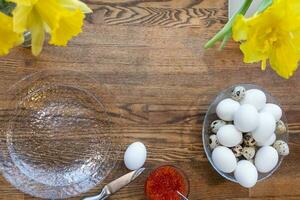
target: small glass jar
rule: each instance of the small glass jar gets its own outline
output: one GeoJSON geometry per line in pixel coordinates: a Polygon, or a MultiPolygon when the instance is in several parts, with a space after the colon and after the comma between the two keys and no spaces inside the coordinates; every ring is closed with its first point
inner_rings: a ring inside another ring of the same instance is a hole
{"type": "Polygon", "coordinates": [[[187,197],[189,193],[189,182],[187,178],[187,177],[183,171],[176,167],[171,165],[164,165],[157,168],[150,173],[146,181],[145,186],[145,194],[148,200],[158,200],[162,199],[177,200],[181,200],[181,198],[178,193],[179,192],[183,195],[187,197]]]}

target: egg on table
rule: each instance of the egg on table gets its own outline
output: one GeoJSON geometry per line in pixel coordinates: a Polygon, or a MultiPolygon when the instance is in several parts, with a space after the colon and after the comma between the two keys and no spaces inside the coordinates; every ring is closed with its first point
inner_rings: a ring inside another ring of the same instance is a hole
{"type": "Polygon", "coordinates": [[[143,143],[139,142],[135,142],[131,144],[130,144],[126,150],[124,156],[124,162],[126,166],[129,170],[136,170],[142,167],[144,164],[146,160],[147,155],[147,151],[145,146],[143,143]]]}
{"type": "Polygon", "coordinates": [[[266,173],[269,172],[274,169],[278,162],[279,157],[277,152],[276,149],[270,146],[263,146],[257,151],[254,162],[255,162],[255,165],[258,171],[262,173],[266,173]]]}
{"type": "Polygon", "coordinates": [[[276,126],[276,122],[273,116],[273,115],[270,114],[265,112],[263,112],[259,114],[259,122],[257,127],[252,133],[253,138],[257,141],[255,142],[262,142],[262,143],[269,139],[274,132],[275,132],[276,126]]]}
{"type": "Polygon", "coordinates": [[[262,112],[266,112],[272,114],[276,121],[279,121],[281,119],[282,115],[282,110],[278,105],[270,103],[267,103],[261,111],[262,112]]]}
{"type": "Polygon", "coordinates": [[[256,183],[258,178],[258,173],[256,168],[250,161],[244,160],[242,160],[237,163],[237,166],[234,172],[234,176],[237,181],[240,185],[244,187],[249,188],[253,187],[256,183]]]}
{"type": "Polygon", "coordinates": [[[217,136],[219,143],[227,147],[233,147],[239,144],[240,144],[243,139],[243,136],[241,132],[235,128],[235,126],[228,124],[229,125],[225,125],[220,128],[217,133],[217,136]]]}
{"type": "Polygon", "coordinates": [[[212,153],[212,160],[215,166],[221,171],[225,173],[230,173],[234,171],[236,167],[237,163],[236,157],[235,156],[232,151],[228,148],[223,146],[219,146],[215,148],[212,153]]]}
{"type": "Polygon", "coordinates": [[[257,110],[259,110],[263,109],[266,104],[267,99],[265,93],[263,91],[256,89],[249,89],[251,90],[247,90],[244,97],[241,101],[241,105],[246,104],[250,104],[254,106],[257,110]]]}
{"type": "Polygon", "coordinates": [[[259,121],[259,114],[254,106],[249,104],[243,104],[245,105],[241,105],[235,113],[234,116],[234,126],[242,132],[250,132],[256,129],[258,125],[259,121]]]}
{"type": "Polygon", "coordinates": [[[230,98],[228,98],[223,100],[217,105],[216,112],[217,116],[221,119],[225,121],[232,121],[233,119],[234,114],[239,107],[240,107],[240,104],[236,101],[230,98]]]}

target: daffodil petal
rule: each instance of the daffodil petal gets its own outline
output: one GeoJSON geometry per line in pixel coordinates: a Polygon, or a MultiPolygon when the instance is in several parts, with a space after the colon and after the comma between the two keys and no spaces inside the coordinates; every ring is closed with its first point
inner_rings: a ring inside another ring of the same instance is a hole
{"type": "Polygon", "coordinates": [[[1,23],[0,30],[0,55],[4,55],[8,54],[10,49],[22,43],[23,41],[23,35],[18,33],[15,33],[13,30],[13,21],[12,17],[7,16],[1,12],[0,13],[0,19],[1,23]]]}
{"type": "Polygon", "coordinates": [[[52,44],[60,46],[66,46],[69,40],[73,37],[78,35],[82,30],[81,28],[83,24],[84,14],[78,9],[74,11],[69,11],[64,14],[60,19],[59,23],[56,28],[53,29],[51,33],[51,39],[49,43],[52,44]]]}
{"type": "Polygon", "coordinates": [[[29,31],[31,32],[32,40],[32,52],[35,56],[39,55],[42,50],[43,45],[45,37],[45,33],[42,20],[38,16],[38,15],[35,11],[31,13],[29,21],[29,31]]]}
{"type": "Polygon", "coordinates": [[[8,0],[9,2],[13,2],[19,5],[27,6],[31,6],[35,4],[38,0],[8,0]]]}
{"type": "Polygon", "coordinates": [[[266,56],[257,48],[256,48],[257,46],[256,41],[252,39],[253,40],[248,40],[248,41],[241,44],[240,47],[240,48],[244,55],[244,62],[247,63],[252,63],[262,61],[260,60],[265,59],[266,56]]]}
{"type": "Polygon", "coordinates": [[[50,28],[51,29],[55,28],[59,22],[62,13],[66,12],[68,10],[64,9],[61,5],[59,5],[57,0],[39,0],[35,6],[35,8],[39,16],[50,28]],[[45,9],[46,8],[48,9],[45,9]]]}
{"type": "Polygon", "coordinates": [[[28,17],[32,9],[32,7],[30,6],[26,6],[20,5],[15,8],[13,12],[13,19],[14,23],[13,24],[15,33],[16,32],[21,33],[25,32],[25,31],[27,27],[27,23],[28,17]]]}
{"type": "Polygon", "coordinates": [[[298,67],[298,63],[300,56],[299,57],[299,52],[297,52],[293,46],[294,45],[287,42],[274,49],[273,50],[270,56],[270,62],[272,69],[276,71],[278,75],[282,76],[282,77],[287,79],[294,74],[295,71],[298,67]]]}
{"type": "Polygon", "coordinates": [[[93,11],[84,3],[78,0],[59,0],[59,3],[64,7],[70,10],[75,10],[79,8],[83,13],[92,13],[93,11]]]}
{"type": "Polygon", "coordinates": [[[290,78],[298,67],[298,63],[300,59],[300,0],[273,0],[273,3],[266,10],[247,19],[243,17],[239,16],[233,27],[233,38],[237,41],[243,42],[241,43],[240,48],[244,55],[244,63],[251,63],[261,61],[261,66],[262,70],[265,70],[268,58],[272,68],[276,73],[285,78],[290,78]]]}
{"type": "Polygon", "coordinates": [[[287,6],[289,6],[289,10],[290,10],[295,13],[293,14],[299,16],[300,14],[300,1],[298,0],[290,0],[287,2],[287,6]]]}
{"type": "Polygon", "coordinates": [[[78,0],[9,0],[12,2],[17,3],[16,8],[13,14],[14,22],[14,28],[18,33],[22,33],[28,29],[32,34],[32,51],[34,55],[38,55],[41,52],[46,32],[50,34],[51,36],[49,43],[54,45],[65,46],[71,38],[76,36],[82,31],[83,21],[85,16],[83,12],[93,12],[87,5],[78,0]]]}
{"type": "Polygon", "coordinates": [[[242,15],[238,15],[232,29],[233,29],[233,39],[236,41],[242,41],[247,39],[248,38],[247,34],[248,35],[249,28],[247,24],[246,25],[246,20],[242,15]]]}
{"type": "Polygon", "coordinates": [[[261,69],[264,70],[266,69],[266,59],[263,59],[261,63],[261,69]]]}

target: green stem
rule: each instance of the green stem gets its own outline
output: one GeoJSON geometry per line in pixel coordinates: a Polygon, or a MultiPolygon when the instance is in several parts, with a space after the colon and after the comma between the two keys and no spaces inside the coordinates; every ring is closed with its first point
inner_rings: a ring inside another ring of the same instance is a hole
{"type": "Polygon", "coordinates": [[[232,35],[232,31],[230,30],[224,37],[221,44],[219,48],[219,50],[222,50],[225,46],[227,42],[231,36],[232,35]]]}
{"type": "MultiPolygon", "coordinates": [[[[214,46],[214,45],[217,41],[222,40],[226,35],[225,42],[229,39],[229,36],[231,35],[230,31],[231,33],[232,26],[235,21],[236,17],[240,14],[244,15],[246,13],[250,6],[253,0],[245,0],[245,1],[239,10],[234,14],[220,31],[210,40],[206,43],[204,47],[206,48],[210,48],[210,47],[214,46]],[[229,33],[230,35],[228,36],[229,33]]],[[[224,43],[223,46],[225,45],[224,43]]]]}
{"type": "Polygon", "coordinates": [[[273,0],[263,0],[259,5],[259,6],[256,13],[258,14],[262,12],[268,8],[273,2],[273,0]]]}

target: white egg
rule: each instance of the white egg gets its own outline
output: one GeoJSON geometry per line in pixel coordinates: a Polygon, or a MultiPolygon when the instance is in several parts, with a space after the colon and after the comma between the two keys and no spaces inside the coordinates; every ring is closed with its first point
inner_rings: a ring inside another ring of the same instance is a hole
{"type": "Polygon", "coordinates": [[[225,146],[229,147],[233,147],[237,145],[243,140],[243,136],[241,132],[235,128],[236,127],[230,124],[229,125],[225,125],[220,128],[217,133],[217,136],[219,143],[225,146]]]}
{"type": "Polygon", "coordinates": [[[250,132],[256,129],[258,125],[259,119],[259,115],[256,109],[253,105],[247,104],[243,104],[245,105],[241,105],[234,115],[234,124],[238,130],[239,129],[242,132],[250,132]]]}
{"type": "Polygon", "coordinates": [[[267,141],[275,131],[276,127],[276,122],[273,116],[273,115],[270,114],[265,112],[263,112],[259,114],[259,122],[257,127],[252,133],[253,138],[258,142],[259,142],[263,143],[267,141]]]}
{"type": "Polygon", "coordinates": [[[270,138],[263,142],[256,142],[256,145],[259,146],[269,146],[273,144],[275,142],[276,138],[276,134],[273,133],[270,137],[270,138]]]}
{"type": "Polygon", "coordinates": [[[139,142],[135,142],[131,144],[130,144],[126,150],[124,156],[124,162],[126,166],[129,170],[136,170],[142,167],[144,164],[146,160],[147,155],[147,151],[145,146],[143,143],[139,142]]]}
{"type": "Polygon", "coordinates": [[[245,96],[241,101],[241,105],[246,104],[250,104],[254,106],[258,110],[260,110],[265,106],[267,98],[266,97],[265,93],[263,91],[256,89],[251,89],[246,91],[245,96]]]}
{"type": "Polygon", "coordinates": [[[244,160],[242,160],[237,163],[237,166],[234,172],[234,176],[237,181],[240,185],[244,187],[249,188],[253,187],[256,183],[258,178],[258,173],[256,168],[250,161],[244,160]]]}
{"type": "Polygon", "coordinates": [[[281,119],[282,115],[282,110],[279,106],[275,104],[267,103],[261,111],[262,112],[266,112],[272,114],[276,121],[279,121],[281,119]]]}
{"type": "Polygon", "coordinates": [[[216,112],[217,116],[221,119],[225,121],[232,121],[233,119],[234,114],[236,111],[240,106],[240,104],[236,101],[235,101],[230,98],[228,98],[223,100],[217,105],[216,112]]]}
{"type": "Polygon", "coordinates": [[[274,148],[270,146],[262,146],[257,152],[255,158],[255,165],[258,171],[262,173],[266,173],[272,171],[270,170],[274,169],[278,162],[278,154],[275,148],[274,148]]]}
{"type": "Polygon", "coordinates": [[[221,171],[226,173],[230,173],[234,171],[236,167],[237,163],[236,157],[235,156],[232,151],[228,148],[223,146],[219,146],[215,148],[212,153],[212,159],[215,166],[221,171]]]}

